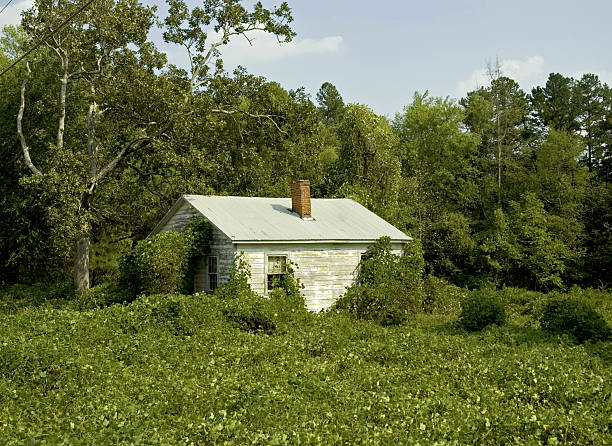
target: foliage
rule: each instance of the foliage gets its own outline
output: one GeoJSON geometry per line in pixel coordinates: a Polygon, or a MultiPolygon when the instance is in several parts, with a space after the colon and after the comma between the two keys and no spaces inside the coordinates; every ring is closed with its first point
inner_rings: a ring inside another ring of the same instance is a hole
{"type": "MultiPolygon", "coordinates": [[[[222,301],[215,295],[200,294],[191,296],[165,295],[140,297],[131,303],[84,311],[32,306],[0,315],[0,408],[3,443],[93,444],[256,444],[517,444],[608,444],[611,438],[609,427],[610,340],[589,346],[557,341],[538,330],[525,325],[522,317],[473,335],[452,327],[453,316],[420,315],[409,324],[387,328],[371,322],[356,320],[340,312],[312,315],[268,337],[243,331],[220,314],[222,301]]],[[[609,293],[594,290],[582,292],[592,303],[612,302],[609,293]]],[[[608,304],[601,313],[610,320],[612,309],[608,304]]]]}
{"type": "Polygon", "coordinates": [[[376,115],[367,106],[356,104],[348,104],[345,109],[343,117],[338,126],[338,137],[340,145],[337,161],[334,165],[334,176],[333,180],[336,186],[335,195],[354,199],[384,218],[393,220],[396,214],[401,171],[401,165],[397,154],[398,146],[398,138],[387,119],[376,115]]]}
{"type": "Polygon", "coordinates": [[[461,312],[459,316],[459,322],[467,331],[478,331],[488,326],[493,324],[501,326],[505,324],[506,320],[506,315],[504,303],[496,294],[494,291],[484,288],[470,293],[462,304],[461,312]]]}
{"type": "Polygon", "coordinates": [[[174,231],[165,231],[142,241],[138,243],[134,251],[128,254],[123,262],[121,283],[125,286],[130,287],[135,294],[144,293],[151,294],[177,292],[183,284],[183,280],[187,270],[190,250],[190,241],[184,234],[174,231]]]}
{"type": "MultiPolygon", "coordinates": [[[[267,9],[262,3],[208,0],[195,7],[181,0],[170,0],[167,15],[161,19],[155,8],[133,0],[115,0],[92,4],[31,55],[30,71],[23,61],[0,78],[0,222],[0,284],[66,281],[76,258],[84,267],[87,247],[74,241],[91,239],[91,285],[117,279],[119,254],[143,239],[180,193],[252,196],[288,196],[292,179],[310,178],[313,196],[324,198],[351,197],[421,242],[427,273],[459,286],[476,287],[488,282],[542,291],[567,289],[572,286],[610,286],[611,197],[612,90],[593,73],[574,78],[551,73],[546,83],[527,94],[497,66],[488,69],[490,83],[466,94],[459,102],[418,92],[392,122],[361,104],[345,105],[336,87],[327,81],[313,98],[304,89],[286,90],[277,82],[239,68],[230,74],[223,69],[223,49],[234,38],[245,38],[257,46],[256,32],[268,33],[284,43],[294,38],[292,10],[285,1],[267,9]],[[186,69],[167,64],[167,56],[147,40],[152,25],[162,23],[165,42],[184,47],[190,62],[186,69]],[[21,108],[20,92],[25,80],[22,126],[26,146],[22,145],[15,124],[21,108]],[[25,164],[24,147],[28,149],[35,170],[25,164]]],[[[74,11],[78,1],[38,0],[23,16],[22,26],[4,28],[0,35],[0,65],[7,66],[74,11]]],[[[180,291],[190,292],[194,264],[190,262],[180,291]]]]}
{"type": "Polygon", "coordinates": [[[457,314],[460,310],[460,304],[465,298],[468,292],[467,289],[458,287],[432,275],[427,275],[424,280],[424,288],[422,304],[422,309],[425,313],[436,314],[457,314]]]}
{"type": "Polygon", "coordinates": [[[380,237],[375,244],[369,247],[359,264],[357,284],[348,288],[346,294],[335,304],[338,309],[346,309],[360,319],[372,320],[382,325],[396,325],[403,322],[416,312],[421,302],[423,294],[423,277],[424,263],[420,246],[415,240],[406,245],[404,256],[400,257],[392,252],[390,237],[380,237]]]}
{"type": "Polygon", "coordinates": [[[235,257],[230,274],[229,282],[215,290],[214,295],[221,300],[222,308],[222,312],[224,316],[242,330],[253,332],[262,332],[266,334],[272,334],[276,328],[276,324],[274,320],[274,312],[268,300],[255,292],[251,289],[249,284],[250,274],[248,263],[244,258],[242,254],[235,257]]]}
{"type": "Polygon", "coordinates": [[[579,253],[570,251],[569,244],[558,232],[564,230],[562,222],[549,215],[544,208],[544,204],[533,193],[529,193],[519,202],[510,202],[510,210],[506,213],[500,209],[496,210],[493,224],[480,246],[481,251],[485,256],[490,279],[500,284],[528,287],[533,289],[548,290],[562,287],[566,271],[573,259],[579,257],[579,253]]]}
{"type": "Polygon", "coordinates": [[[74,291],[69,283],[58,283],[46,284],[38,283],[33,285],[17,284],[12,285],[0,290],[0,312],[7,314],[19,311],[25,308],[32,307],[61,307],[74,298],[74,291]]]}
{"type": "Polygon", "coordinates": [[[324,82],[317,93],[316,98],[320,108],[327,123],[336,123],[341,119],[344,112],[345,106],[343,99],[335,86],[328,82],[324,82]]]}
{"type": "Polygon", "coordinates": [[[197,218],[188,223],[183,232],[167,231],[159,233],[138,243],[134,250],[126,254],[120,267],[121,271],[120,285],[132,295],[143,293],[150,294],[183,292],[188,293],[193,293],[193,281],[196,269],[201,262],[202,257],[207,254],[212,234],[212,227],[206,219],[197,218]]]}
{"type": "Polygon", "coordinates": [[[194,280],[197,269],[201,266],[203,258],[210,253],[210,245],[212,238],[212,226],[208,220],[200,217],[196,217],[191,219],[184,229],[182,233],[189,241],[189,251],[187,254],[187,267],[183,278],[183,282],[180,290],[184,293],[189,294],[194,293],[194,280]]]}
{"type": "Polygon", "coordinates": [[[131,302],[135,297],[135,295],[125,288],[113,283],[106,282],[93,287],[81,294],[74,304],[75,308],[82,310],[98,308],[102,308],[112,304],[118,303],[131,302]]]}
{"type": "Polygon", "coordinates": [[[578,299],[571,297],[551,297],[544,306],[540,318],[540,324],[544,329],[553,333],[565,333],[574,336],[579,342],[594,341],[606,341],[612,338],[612,330],[606,321],[595,309],[588,301],[578,299]]]}
{"type": "Polygon", "coordinates": [[[299,282],[294,276],[293,268],[289,265],[281,286],[271,291],[268,297],[261,296],[252,290],[249,285],[250,275],[249,266],[242,253],[235,257],[228,282],[217,289],[214,294],[220,301],[222,315],[243,330],[271,334],[279,328],[286,330],[287,324],[299,317],[304,318],[306,314],[305,301],[300,291],[301,287],[299,282]]]}

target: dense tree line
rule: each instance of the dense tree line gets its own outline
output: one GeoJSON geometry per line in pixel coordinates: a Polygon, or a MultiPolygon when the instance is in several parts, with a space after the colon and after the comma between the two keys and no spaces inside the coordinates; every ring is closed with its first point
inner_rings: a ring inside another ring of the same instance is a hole
{"type": "MultiPolygon", "coordinates": [[[[609,286],[612,275],[611,194],[612,92],[592,73],[575,80],[552,72],[545,85],[526,92],[513,80],[496,73],[489,86],[472,91],[457,102],[420,93],[391,122],[362,104],[345,104],[335,85],[325,82],[313,100],[303,89],[288,91],[276,83],[239,69],[230,74],[223,69],[222,49],[230,37],[258,30],[275,34],[281,40],[292,40],[291,11],[285,3],[270,11],[259,4],[249,10],[237,0],[203,2],[203,7],[190,9],[181,0],[171,0],[169,14],[164,23],[164,40],[184,47],[191,63],[188,70],[168,64],[166,58],[146,37],[157,18],[155,10],[132,0],[103,1],[41,46],[32,57],[0,77],[0,222],[0,283],[66,280],[76,269],[75,282],[79,289],[115,278],[120,254],[145,236],[181,193],[207,193],[258,196],[288,196],[292,179],[310,178],[314,197],[352,197],[422,242],[428,272],[461,285],[476,286],[485,281],[544,290],[580,285],[609,286]]],[[[0,38],[0,70],[7,66],[68,15],[77,2],[38,1],[23,17],[21,28],[5,27],[0,38]]]]}

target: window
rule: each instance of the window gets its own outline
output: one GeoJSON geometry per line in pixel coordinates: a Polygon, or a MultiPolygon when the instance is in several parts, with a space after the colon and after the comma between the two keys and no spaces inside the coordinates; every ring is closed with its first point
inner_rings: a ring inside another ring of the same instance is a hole
{"type": "Polygon", "coordinates": [[[213,291],[217,288],[218,280],[218,275],[217,256],[208,256],[207,261],[208,267],[208,271],[209,291],[213,291]]]}
{"type": "Polygon", "coordinates": [[[363,261],[368,259],[367,253],[363,252],[364,253],[360,253],[360,261],[355,271],[355,283],[358,285],[363,285],[362,278],[360,277],[362,273],[362,263],[363,261]]]}
{"type": "Polygon", "coordinates": [[[286,273],[287,255],[267,255],[267,292],[282,285],[282,280],[286,273]]]}

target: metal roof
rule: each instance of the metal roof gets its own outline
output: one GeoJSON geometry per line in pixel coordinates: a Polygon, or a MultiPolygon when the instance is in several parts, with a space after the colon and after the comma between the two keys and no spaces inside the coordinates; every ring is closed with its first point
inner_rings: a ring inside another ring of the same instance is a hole
{"type": "Polygon", "coordinates": [[[410,241],[410,237],[358,203],[350,199],[311,199],[312,220],[302,219],[298,214],[291,211],[291,198],[263,198],[222,196],[183,195],[179,201],[185,200],[234,242],[280,242],[327,241],[350,242],[371,241],[383,236],[389,236],[392,241],[410,241]]]}

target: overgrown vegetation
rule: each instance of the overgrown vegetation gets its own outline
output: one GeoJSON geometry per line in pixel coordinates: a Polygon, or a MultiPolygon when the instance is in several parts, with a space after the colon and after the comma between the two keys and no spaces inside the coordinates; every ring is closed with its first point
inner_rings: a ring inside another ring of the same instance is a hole
{"type": "Polygon", "coordinates": [[[469,331],[478,331],[490,325],[496,325],[501,326],[505,324],[506,320],[506,315],[504,303],[493,290],[483,289],[471,292],[461,304],[462,309],[459,318],[459,322],[463,328],[469,331]]]}
{"type": "MultiPolygon", "coordinates": [[[[611,341],[577,344],[568,337],[539,330],[538,317],[530,308],[532,293],[508,288],[497,293],[511,310],[505,326],[492,325],[475,336],[456,326],[457,314],[418,313],[404,325],[385,327],[336,311],[316,315],[301,311],[269,312],[277,328],[268,336],[264,330],[247,330],[228,315],[223,287],[216,294],[142,296],[131,303],[92,310],[76,310],[74,300],[50,293],[47,301],[32,302],[23,289],[0,292],[2,323],[0,327],[0,438],[3,443],[78,444],[223,444],[304,444],[341,443],[382,444],[444,443],[473,444],[610,444],[609,406],[612,378],[611,341]]],[[[600,290],[572,291],[593,304],[609,322],[612,318],[612,296],[600,290]]],[[[284,299],[283,289],[264,302],[284,299]]]]}
{"type": "Polygon", "coordinates": [[[406,245],[404,255],[393,254],[390,237],[380,237],[373,246],[369,247],[360,261],[358,275],[357,284],[349,288],[341,299],[335,304],[335,308],[347,310],[358,318],[372,320],[382,325],[396,325],[402,323],[417,311],[423,300],[423,277],[424,263],[422,253],[418,242],[412,242],[406,245]]]}
{"type": "MultiPolygon", "coordinates": [[[[612,97],[610,86],[591,73],[574,78],[551,72],[545,84],[528,91],[495,69],[488,84],[467,93],[459,102],[418,92],[392,120],[377,115],[364,104],[345,104],[337,87],[325,81],[318,93],[310,96],[304,89],[287,90],[277,83],[239,69],[230,74],[223,69],[224,33],[249,35],[256,26],[284,41],[293,39],[291,7],[285,3],[271,9],[238,1],[212,2],[203,17],[201,10],[174,0],[164,21],[154,9],[136,1],[129,9],[116,0],[94,5],[90,13],[62,27],[62,38],[32,53],[29,73],[24,61],[0,78],[0,142],[0,222],[0,284],[70,281],[75,255],[84,261],[91,240],[91,286],[116,279],[122,251],[142,241],[181,193],[250,196],[288,196],[292,180],[308,178],[316,198],[353,198],[421,243],[427,274],[472,290],[488,283],[545,292],[580,287],[608,287],[612,276],[612,222],[610,132],[612,97]],[[188,71],[169,65],[166,55],[146,39],[156,21],[161,21],[167,43],[188,47],[188,71]],[[21,140],[17,132],[21,87],[25,85],[21,140]],[[60,81],[67,74],[68,94],[63,95],[60,81]]],[[[74,1],[48,3],[37,0],[20,27],[0,31],[0,65],[7,66],[78,5],[74,1]]],[[[87,288],[87,268],[81,263],[79,287],[87,288]]],[[[169,282],[158,290],[174,288],[174,278],[169,282]]]]}
{"type": "Polygon", "coordinates": [[[612,335],[612,330],[605,320],[596,310],[590,302],[570,297],[553,297],[545,304],[540,317],[540,323],[543,328],[554,333],[565,333],[574,336],[579,342],[592,341],[606,341],[610,339],[612,335]]]}
{"type": "Polygon", "coordinates": [[[314,102],[304,89],[290,90],[240,68],[229,74],[223,70],[222,49],[232,36],[245,36],[259,26],[283,42],[293,39],[291,7],[284,2],[274,9],[235,1],[207,1],[204,10],[172,0],[165,21],[154,10],[136,1],[95,2],[64,25],[61,21],[80,6],[77,1],[35,1],[20,26],[0,30],[0,69],[8,66],[52,29],[54,36],[0,79],[0,314],[0,444],[610,444],[612,294],[606,291],[612,277],[611,125],[612,89],[591,73],[575,79],[551,72],[545,85],[525,93],[514,80],[492,71],[490,84],[469,92],[457,102],[420,93],[391,121],[361,104],[345,104],[335,85],[324,82],[314,102]],[[180,193],[288,197],[290,183],[298,177],[310,179],[314,197],[352,197],[414,238],[405,256],[393,256],[389,239],[380,239],[360,262],[359,279],[331,312],[308,314],[290,265],[279,286],[264,298],[251,291],[244,262],[238,257],[229,282],[211,294],[192,294],[195,269],[209,248],[211,226],[196,219],[181,233],[171,231],[145,238],[180,193]],[[189,71],[176,68],[147,38],[154,23],[162,23],[165,42],[187,47],[189,71]],[[77,291],[68,282],[73,271],[77,291]]]}
{"type": "Polygon", "coordinates": [[[209,247],[212,234],[212,228],[209,222],[202,218],[194,218],[186,226],[182,232],[168,231],[157,234],[138,243],[135,249],[127,253],[121,263],[119,284],[130,296],[135,296],[141,293],[149,294],[168,293],[192,293],[194,289],[194,276],[197,268],[202,259],[209,251],[209,247]]]}
{"type": "Polygon", "coordinates": [[[240,254],[235,259],[230,274],[229,282],[215,291],[214,295],[220,299],[221,311],[223,315],[237,327],[247,332],[262,332],[266,334],[273,334],[278,328],[285,329],[284,325],[288,319],[296,319],[298,315],[304,316],[306,312],[304,299],[300,292],[300,284],[294,277],[292,269],[289,265],[287,272],[284,276],[282,286],[271,291],[269,297],[263,297],[252,290],[249,285],[250,271],[247,263],[240,254]]]}

